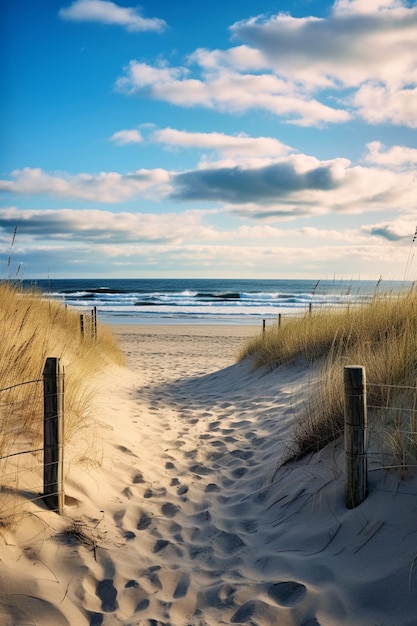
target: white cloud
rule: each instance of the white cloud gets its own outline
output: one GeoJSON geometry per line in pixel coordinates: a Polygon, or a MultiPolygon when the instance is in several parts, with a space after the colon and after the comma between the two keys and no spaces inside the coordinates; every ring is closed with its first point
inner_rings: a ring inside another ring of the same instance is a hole
{"type": "Polygon", "coordinates": [[[375,143],[368,145],[370,166],[353,165],[349,160],[341,158],[322,161],[314,157],[302,154],[285,154],[287,147],[266,138],[235,137],[217,133],[188,133],[171,129],[156,131],[155,140],[191,147],[212,148],[227,155],[224,160],[208,162],[201,161],[197,169],[177,172],[160,169],[138,170],[130,173],[104,172],[95,175],[85,174],[48,173],[40,169],[27,168],[12,172],[9,179],[0,181],[0,191],[28,195],[43,195],[94,202],[120,203],[139,198],[155,201],[163,199],[184,202],[188,204],[206,202],[208,207],[223,207],[235,215],[258,220],[285,220],[297,217],[330,214],[363,214],[379,211],[415,211],[415,191],[417,187],[416,150],[396,145],[384,153],[382,145],[375,143]],[[274,150],[281,151],[276,158],[269,156],[274,150]]]}
{"type": "Polygon", "coordinates": [[[372,14],[378,11],[397,9],[403,6],[402,0],[366,0],[366,3],[362,0],[336,0],[334,6],[335,13],[342,15],[361,14],[372,14]]]}
{"type": "Polygon", "coordinates": [[[281,75],[291,77],[313,87],[329,84],[356,87],[366,81],[381,81],[388,84],[407,84],[416,78],[417,7],[407,8],[398,3],[383,10],[378,9],[379,2],[370,3],[360,2],[343,2],[335,5],[328,18],[294,18],[283,13],[267,18],[261,16],[238,22],[231,27],[233,37],[242,40],[262,53],[272,67],[281,75]],[[362,10],[366,4],[368,10],[362,10]]]}
{"type": "Polygon", "coordinates": [[[34,240],[60,240],[67,241],[71,236],[71,243],[88,240],[94,244],[103,243],[114,244],[134,242],[138,243],[181,244],[185,239],[216,240],[224,237],[219,231],[203,222],[204,212],[188,211],[180,213],[167,213],[161,214],[123,212],[115,213],[109,211],[84,209],[19,210],[15,206],[0,210],[0,229],[10,230],[17,226],[19,240],[24,236],[34,240]]]}
{"type": "Polygon", "coordinates": [[[361,230],[365,233],[393,242],[402,241],[405,243],[412,244],[416,231],[417,225],[417,215],[411,216],[404,215],[395,219],[385,221],[370,225],[363,226],[361,230]]]}
{"type": "Polygon", "coordinates": [[[0,191],[25,194],[45,194],[60,197],[73,198],[107,203],[124,202],[136,197],[142,197],[152,199],[158,199],[168,194],[171,189],[170,180],[171,174],[165,170],[160,169],[148,170],[142,169],[126,174],[122,174],[115,172],[102,172],[96,175],[81,173],[76,175],[62,174],[50,174],[38,168],[26,168],[11,172],[12,180],[0,180],[0,191]]]}
{"type": "Polygon", "coordinates": [[[354,103],[357,108],[360,115],[369,123],[374,124],[390,123],[399,125],[402,124],[413,128],[417,128],[417,80],[415,80],[416,87],[410,87],[398,88],[394,90],[380,84],[368,84],[361,87],[354,96],[354,103]]]}
{"type": "Polygon", "coordinates": [[[222,68],[203,74],[201,78],[189,78],[190,72],[188,68],[181,67],[171,68],[163,67],[159,68],[132,60],[125,70],[125,74],[116,81],[116,89],[129,95],[139,93],[180,106],[187,107],[202,106],[211,109],[219,109],[223,112],[242,112],[252,109],[263,109],[276,115],[286,117],[291,123],[303,126],[314,125],[324,122],[335,123],[347,121],[350,117],[349,112],[328,106],[311,97],[310,93],[304,92],[295,85],[272,74],[242,74],[222,68]]]}
{"type": "Polygon", "coordinates": [[[235,135],[229,135],[217,132],[206,133],[181,131],[173,128],[166,128],[154,131],[152,138],[153,141],[173,147],[194,148],[212,150],[219,154],[228,156],[240,160],[249,157],[277,157],[288,154],[292,149],[276,139],[268,137],[251,137],[243,133],[235,135]]]}
{"type": "Polygon", "coordinates": [[[14,249],[15,263],[23,263],[25,276],[29,272],[38,277],[47,273],[56,278],[62,271],[57,258],[68,275],[75,264],[79,276],[85,271],[94,276],[109,275],[113,272],[123,272],[124,276],[137,276],[137,268],[141,267],[147,276],[163,267],[166,275],[185,276],[190,277],[190,268],[196,268],[196,275],[241,276],[243,270],[247,277],[261,275],[275,277],[280,276],[325,277],[331,268],[331,274],[341,277],[364,276],[364,268],[368,268],[368,276],[372,278],[373,267],[378,267],[378,276],[398,278],[398,268],[406,266],[412,222],[407,217],[368,227],[331,229],[310,227],[280,228],[266,224],[242,225],[227,231],[206,224],[204,219],[207,213],[195,211],[157,215],[83,209],[20,210],[15,207],[0,210],[0,254],[9,254],[10,236],[2,238],[2,231],[10,233],[18,225],[18,239],[14,249]]]}
{"type": "Polygon", "coordinates": [[[110,140],[119,145],[125,145],[133,143],[140,143],[143,141],[143,137],[139,131],[135,129],[125,129],[127,130],[122,130],[114,133],[110,138],[110,140]]]}
{"type": "Polygon", "coordinates": [[[387,167],[396,169],[413,164],[417,164],[417,149],[411,148],[404,146],[394,146],[388,149],[380,141],[375,141],[367,144],[368,153],[364,159],[369,162],[387,166],[387,167]]]}
{"type": "Polygon", "coordinates": [[[294,18],[288,15],[281,14],[268,18],[261,16],[236,23],[231,28],[232,35],[259,51],[278,74],[318,90],[330,87],[337,89],[348,88],[359,89],[352,101],[360,116],[374,123],[390,123],[417,126],[417,7],[407,7],[404,2],[384,0],[341,0],[334,4],[332,13],[326,18],[294,18]]]}
{"type": "Polygon", "coordinates": [[[290,123],[305,126],[346,122],[356,115],[374,124],[388,123],[417,127],[417,6],[409,7],[400,1],[374,0],[341,0],[335,3],[327,18],[308,17],[297,18],[281,13],[268,17],[262,15],[237,22],[230,27],[232,37],[244,43],[225,50],[196,49],[187,59],[188,67],[158,67],[132,60],[116,84],[117,89],[127,94],[140,94],[184,107],[202,106],[232,113],[256,109],[268,111],[290,123]]]}
{"type": "Polygon", "coordinates": [[[129,31],[135,32],[142,31],[152,31],[161,32],[166,26],[165,20],[157,18],[145,18],[141,16],[137,8],[128,8],[122,7],[113,2],[106,0],[75,0],[69,7],[60,9],[59,14],[62,19],[85,22],[96,22],[104,24],[112,24],[124,27],[129,31]]]}

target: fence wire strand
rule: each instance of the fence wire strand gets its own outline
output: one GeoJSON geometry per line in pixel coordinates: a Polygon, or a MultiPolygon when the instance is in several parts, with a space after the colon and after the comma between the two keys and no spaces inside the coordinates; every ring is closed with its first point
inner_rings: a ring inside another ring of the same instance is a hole
{"type": "MultiPolygon", "coordinates": [[[[0,520],[13,519],[14,515],[26,511],[29,502],[35,503],[45,501],[45,497],[59,498],[63,491],[62,475],[56,483],[54,479],[54,466],[57,467],[58,460],[45,462],[45,451],[54,448],[59,456],[62,460],[64,447],[62,442],[57,446],[51,445],[46,448],[43,439],[44,424],[58,418],[58,412],[53,411],[45,415],[45,410],[48,398],[57,397],[57,404],[62,407],[64,394],[58,389],[58,393],[45,394],[44,377],[10,385],[0,390],[0,444],[1,448],[0,465],[0,520]],[[23,388],[33,385],[33,391],[23,392],[23,388]],[[49,480],[46,480],[50,468],[49,480]],[[22,388],[21,394],[18,389],[22,388]]],[[[63,381],[65,374],[61,373],[57,378],[63,381]]]]}

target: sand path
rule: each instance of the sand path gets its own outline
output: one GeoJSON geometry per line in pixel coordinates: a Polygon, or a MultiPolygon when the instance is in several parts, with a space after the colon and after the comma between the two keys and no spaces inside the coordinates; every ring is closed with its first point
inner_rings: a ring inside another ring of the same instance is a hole
{"type": "MultiPolygon", "coordinates": [[[[235,364],[235,356],[246,337],[260,332],[257,327],[122,327],[114,329],[129,360],[129,372],[114,370],[102,380],[102,405],[96,416],[99,436],[78,444],[77,455],[94,458],[101,444],[101,466],[86,462],[72,466],[66,479],[67,513],[75,522],[70,533],[66,521],[51,516],[21,523],[13,539],[18,560],[13,566],[19,592],[4,574],[1,580],[8,603],[3,603],[4,625],[38,624],[44,626],[214,626],[220,624],[246,624],[252,626],[411,626],[415,624],[417,580],[413,573],[415,526],[410,518],[410,495],[416,483],[401,488],[396,477],[374,472],[371,481],[372,492],[360,507],[350,512],[344,508],[342,449],[338,445],[295,465],[278,468],[289,444],[294,413],[306,396],[313,375],[303,366],[279,368],[271,372],[253,370],[249,362],[235,364]],[[394,541],[396,529],[402,541],[394,541]]],[[[12,569],[13,553],[6,553],[5,566],[12,569]]]]}

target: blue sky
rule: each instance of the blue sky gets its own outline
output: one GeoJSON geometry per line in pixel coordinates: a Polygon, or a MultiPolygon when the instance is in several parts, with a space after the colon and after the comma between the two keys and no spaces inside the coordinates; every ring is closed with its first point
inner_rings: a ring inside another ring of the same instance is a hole
{"type": "Polygon", "coordinates": [[[26,278],[95,277],[354,278],[417,279],[414,251],[417,220],[417,3],[398,0],[283,1],[213,0],[210,4],[149,0],[137,5],[127,0],[17,0],[2,7],[2,97],[0,168],[0,277],[6,277],[8,256],[26,278]]]}

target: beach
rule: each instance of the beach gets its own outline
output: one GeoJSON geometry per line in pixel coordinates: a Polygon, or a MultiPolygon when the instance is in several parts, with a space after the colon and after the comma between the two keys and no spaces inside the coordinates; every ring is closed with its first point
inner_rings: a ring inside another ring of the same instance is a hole
{"type": "Polygon", "coordinates": [[[372,471],[368,498],[356,509],[347,510],[344,503],[344,454],[341,441],[298,462],[283,464],[289,453],[295,417],[316,380],[316,372],[301,363],[269,369],[255,369],[251,360],[235,361],[246,340],[262,332],[262,325],[129,324],[111,326],[127,359],[127,368],[109,366],[98,379],[92,424],[65,451],[65,509],[62,517],[32,502],[14,527],[1,530],[0,594],[0,623],[5,626],[36,624],[42,626],[214,626],[220,624],[247,624],[261,626],[413,626],[417,612],[417,574],[415,570],[417,527],[417,480],[400,481],[397,475],[379,470],[372,471]]]}

